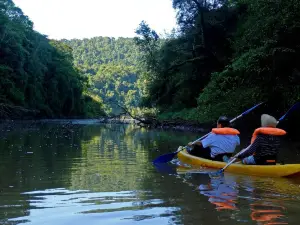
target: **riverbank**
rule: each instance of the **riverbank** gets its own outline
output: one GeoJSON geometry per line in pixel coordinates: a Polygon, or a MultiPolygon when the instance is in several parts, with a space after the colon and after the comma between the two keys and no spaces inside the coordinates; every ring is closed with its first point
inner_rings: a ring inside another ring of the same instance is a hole
{"type": "MultiPolygon", "coordinates": [[[[139,120],[134,119],[130,118],[101,118],[97,119],[49,119],[39,120],[39,121],[47,123],[63,123],[82,124],[135,124],[144,127],[143,124],[141,124],[139,120]]],[[[192,131],[193,132],[206,132],[210,130],[213,125],[214,124],[196,124],[188,121],[182,122],[183,121],[180,122],[175,120],[173,121],[169,121],[165,123],[163,122],[159,125],[152,127],[148,127],[149,129],[170,130],[192,131]]]]}
{"type": "Polygon", "coordinates": [[[147,127],[142,124],[138,120],[130,118],[103,118],[96,119],[39,119],[33,120],[35,119],[19,120],[0,120],[0,129],[2,132],[9,131],[13,130],[14,128],[25,127],[29,128],[39,124],[48,123],[70,124],[77,125],[81,125],[104,124],[134,124],[142,127],[146,127],[150,129],[167,130],[177,130],[181,131],[200,132],[208,132],[213,126],[213,124],[205,123],[207,124],[197,124],[192,122],[186,121],[170,121],[160,124],[156,126],[152,126],[147,127]]]}
{"type": "Polygon", "coordinates": [[[141,123],[141,121],[135,119],[129,118],[117,118],[109,119],[103,118],[98,120],[99,123],[103,123],[124,124],[135,124],[139,125],[143,127],[145,126],[151,129],[168,130],[179,130],[183,131],[202,132],[206,132],[212,128],[214,124],[210,123],[205,123],[201,124],[190,121],[181,121],[175,120],[165,121],[159,120],[158,123],[154,121],[152,125],[146,124],[141,123]]]}

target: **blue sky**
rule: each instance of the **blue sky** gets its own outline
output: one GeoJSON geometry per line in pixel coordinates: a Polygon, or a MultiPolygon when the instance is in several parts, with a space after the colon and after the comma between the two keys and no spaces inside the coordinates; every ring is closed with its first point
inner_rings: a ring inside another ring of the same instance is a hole
{"type": "Polygon", "coordinates": [[[21,8],[26,15],[34,22],[34,29],[43,34],[48,35],[49,38],[60,39],[64,38],[68,39],[75,38],[88,38],[98,36],[121,37],[134,37],[134,31],[143,19],[149,24],[151,28],[155,30],[159,33],[164,33],[164,30],[169,31],[176,26],[175,12],[172,6],[172,0],[83,0],[13,0],[16,5],[21,8]]]}

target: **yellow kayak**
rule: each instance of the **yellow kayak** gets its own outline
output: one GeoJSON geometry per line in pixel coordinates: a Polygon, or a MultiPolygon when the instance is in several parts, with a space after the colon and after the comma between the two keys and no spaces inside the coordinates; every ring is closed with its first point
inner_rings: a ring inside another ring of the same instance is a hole
{"type": "MultiPolygon", "coordinates": [[[[285,177],[295,175],[300,176],[300,164],[287,164],[283,165],[279,164],[275,165],[246,165],[239,163],[234,163],[227,167],[226,172],[229,172],[242,174],[258,176],[277,177],[285,177]]],[[[214,161],[194,156],[190,154],[184,149],[177,154],[178,159],[183,163],[199,167],[210,168],[222,169],[227,164],[224,162],[214,161]]]]}

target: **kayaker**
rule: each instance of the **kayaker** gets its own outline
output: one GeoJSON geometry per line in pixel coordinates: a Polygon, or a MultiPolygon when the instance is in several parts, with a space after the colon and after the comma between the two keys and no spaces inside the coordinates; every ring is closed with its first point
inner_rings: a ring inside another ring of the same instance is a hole
{"type": "Polygon", "coordinates": [[[239,136],[240,132],[235,129],[230,127],[230,123],[229,119],[225,116],[220,116],[217,122],[217,128],[213,128],[211,133],[206,138],[193,144],[192,142],[188,143],[188,147],[189,146],[193,148],[188,152],[191,154],[199,157],[208,159],[216,161],[222,161],[229,159],[232,155],[235,150],[236,146],[240,145],[240,141],[239,136]],[[224,156],[224,160],[223,159],[224,156]]]}
{"type": "Polygon", "coordinates": [[[252,135],[251,144],[246,148],[247,150],[241,154],[236,157],[241,160],[243,164],[254,165],[275,165],[277,160],[277,155],[279,151],[280,147],[280,136],[286,135],[286,131],[282,130],[283,129],[276,128],[278,121],[272,116],[265,114],[261,115],[261,127],[256,129],[252,135]]]}

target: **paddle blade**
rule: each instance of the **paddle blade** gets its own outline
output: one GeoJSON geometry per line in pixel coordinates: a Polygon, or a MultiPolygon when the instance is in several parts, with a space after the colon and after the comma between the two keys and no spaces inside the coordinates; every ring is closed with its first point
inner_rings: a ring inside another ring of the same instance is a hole
{"type": "Polygon", "coordinates": [[[212,178],[216,178],[220,177],[224,175],[223,171],[224,173],[224,171],[222,168],[221,170],[217,170],[219,171],[209,173],[209,176],[212,178]]]}
{"type": "Polygon", "coordinates": [[[154,164],[161,163],[165,163],[170,162],[177,154],[177,150],[176,152],[165,154],[160,156],[153,161],[154,164]]]}
{"type": "Polygon", "coordinates": [[[154,162],[154,166],[158,172],[162,174],[177,175],[177,172],[175,168],[173,167],[175,166],[172,167],[168,164],[157,163],[156,165],[154,162]]]}

